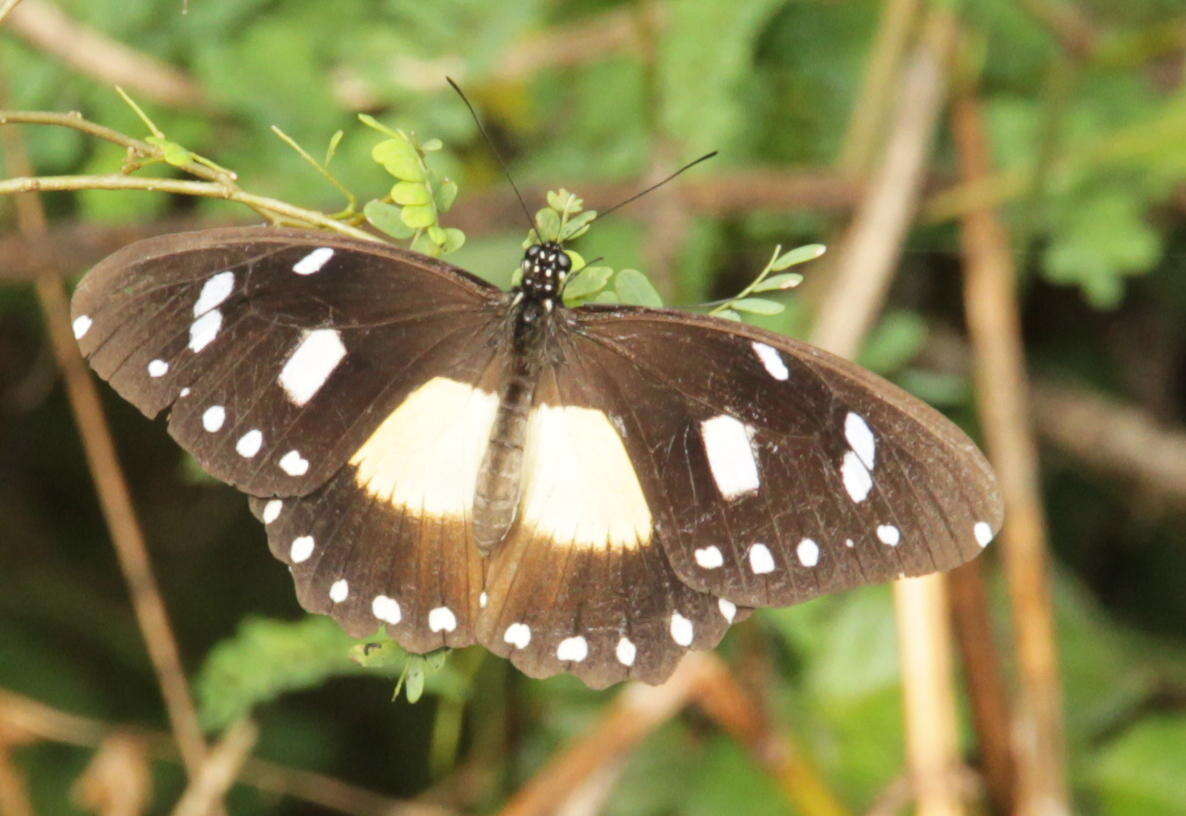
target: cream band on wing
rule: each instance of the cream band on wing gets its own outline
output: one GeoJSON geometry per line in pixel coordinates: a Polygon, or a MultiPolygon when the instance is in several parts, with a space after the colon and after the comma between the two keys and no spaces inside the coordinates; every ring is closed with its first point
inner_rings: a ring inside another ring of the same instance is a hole
{"type": "MultiPolygon", "coordinates": [[[[526,432],[519,519],[560,546],[632,548],[649,542],[652,518],[639,481],[617,430],[601,411],[584,407],[539,405],[533,410],[526,432]]],[[[349,461],[356,469],[356,483],[374,497],[411,512],[465,519],[471,516],[477,479],[498,407],[498,396],[444,377],[436,377],[418,388],[388,416],[349,461]]]]}
{"type": "Polygon", "coordinates": [[[428,515],[468,518],[472,508],[477,478],[499,401],[497,396],[445,377],[435,377],[411,393],[400,406],[389,415],[349,460],[357,469],[355,481],[371,495],[396,507],[428,515]]]}

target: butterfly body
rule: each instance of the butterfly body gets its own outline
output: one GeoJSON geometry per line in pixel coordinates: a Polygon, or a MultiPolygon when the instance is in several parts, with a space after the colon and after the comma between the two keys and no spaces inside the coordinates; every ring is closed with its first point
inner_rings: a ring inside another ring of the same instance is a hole
{"type": "Polygon", "coordinates": [[[302,606],[334,617],[354,636],[370,636],[380,624],[413,652],[480,643],[535,677],[569,671],[595,687],[630,678],[660,682],[688,649],[711,648],[749,607],[786,605],[847,587],[950,568],[977,554],[1000,526],[1001,509],[992,474],[974,445],[944,417],[873,374],[802,343],[745,325],[680,312],[616,305],[565,308],[561,296],[571,263],[559,245],[533,245],[524,256],[522,283],[508,294],[440,261],[383,245],[294,230],[239,228],[160,237],[127,247],[96,266],[78,287],[73,304],[75,334],[95,370],[149,416],[169,408],[169,430],[209,472],[248,493],[276,557],[291,567],[302,606]]]}

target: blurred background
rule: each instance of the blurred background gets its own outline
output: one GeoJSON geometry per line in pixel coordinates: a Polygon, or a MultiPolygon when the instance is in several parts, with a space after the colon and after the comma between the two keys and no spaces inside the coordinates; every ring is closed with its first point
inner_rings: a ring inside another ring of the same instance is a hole
{"type": "MultiPolygon", "coordinates": [[[[240,189],[333,213],[342,197],[269,129],[276,124],[318,158],[341,128],[333,172],[364,200],[384,195],[391,182],[369,156],[378,135],[358,123],[358,111],[445,144],[432,160],[462,191],[445,224],[462,228],[469,240],[450,260],[503,284],[519,258],[523,221],[490,150],[443,77],[456,77],[481,111],[533,209],[561,185],[602,209],[708,149],[721,155],[608,220],[580,241],[582,255],[645,271],[670,305],[688,306],[737,293],[761,269],[776,245],[828,244],[783,313],[754,320],[851,355],[947,413],[980,441],[1001,475],[1010,521],[986,556],[915,597],[883,585],[752,616],[711,656],[690,661],[668,688],[590,691],[570,678],[533,682],[475,648],[451,656],[416,704],[390,698],[398,670],[364,670],[349,658],[350,643],[328,619],[305,617],[241,495],[203,475],[164,432],[78,368],[61,313],[62,291],[104,254],[148,234],[261,219],[240,204],[175,194],[103,190],[77,179],[35,201],[0,195],[0,813],[695,814],[1186,814],[1186,12],[1180,0],[698,0],[694,2],[318,0],[3,0],[0,4],[0,109],[81,114],[136,139],[150,134],[112,87],[121,84],[169,138],[235,172],[240,189]],[[101,444],[107,416],[116,456],[101,444]]],[[[119,174],[126,149],[70,126],[0,125],[6,179],[119,174]]],[[[160,163],[137,174],[184,178],[181,168],[160,163]]]]}

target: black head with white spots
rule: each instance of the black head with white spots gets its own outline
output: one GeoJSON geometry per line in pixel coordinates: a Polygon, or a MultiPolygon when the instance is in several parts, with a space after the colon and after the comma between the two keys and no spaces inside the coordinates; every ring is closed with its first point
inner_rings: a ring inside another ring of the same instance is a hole
{"type": "Polygon", "coordinates": [[[570,257],[557,242],[550,241],[530,246],[526,251],[522,263],[522,281],[519,288],[526,298],[546,304],[558,302],[567,276],[573,266],[570,257]]]}

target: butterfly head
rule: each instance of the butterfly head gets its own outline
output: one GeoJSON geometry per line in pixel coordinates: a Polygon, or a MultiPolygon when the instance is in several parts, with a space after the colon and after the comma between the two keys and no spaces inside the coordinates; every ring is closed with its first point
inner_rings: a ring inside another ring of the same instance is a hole
{"type": "Polygon", "coordinates": [[[549,241],[539,244],[534,244],[526,250],[522,263],[522,281],[519,287],[526,297],[546,303],[559,300],[567,276],[571,269],[571,259],[558,242],[549,241]]]}

